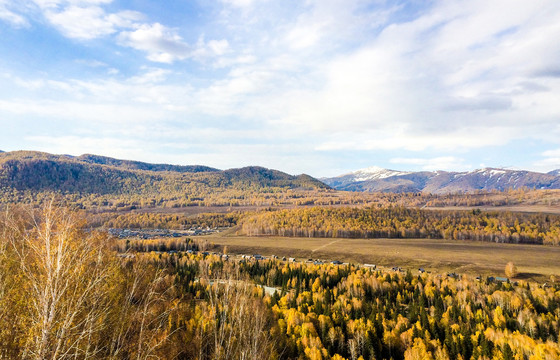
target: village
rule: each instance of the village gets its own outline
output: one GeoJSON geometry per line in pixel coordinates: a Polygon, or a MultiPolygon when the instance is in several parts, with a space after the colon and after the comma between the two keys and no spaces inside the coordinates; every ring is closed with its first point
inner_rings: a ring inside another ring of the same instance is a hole
{"type": "Polygon", "coordinates": [[[111,228],[107,230],[109,234],[120,239],[131,238],[144,239],[167,238],[176,238],[186,236],[195,236],[208,235],[221,232],[225,228],[194,227],[193,228],[186,230],[151,229],[127,229],[111,228]]]}

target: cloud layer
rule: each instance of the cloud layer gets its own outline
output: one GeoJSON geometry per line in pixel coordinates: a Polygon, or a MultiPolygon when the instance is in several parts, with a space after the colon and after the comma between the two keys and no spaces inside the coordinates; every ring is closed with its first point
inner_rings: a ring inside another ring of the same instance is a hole
{"type": "MultiPolygon", "coordinates": [[[[22,37],[20,49],[35,46],[32,32],[50,28],[48,41],[68,49],[67,54],[45,64],[51,68],[9,68],[0,78],[2,85],[15,91],[0,91],[0,112],[5,120],[25,124],[55,122],[55,127],[35,127],[46,133],[25,132],[18,141],[26,147],[61,152],[95,152],[111,155],[111,148],[128,157],[153,161],[197,162],[220,167],[257,164],[321,176],[373,165],[411,169],[465,170],[483,162],[489,166],[506,164],[538,170],[560,168],[556,152],[560,145],[560,42],[560,5],[556,0],[436,1],[427,3],[354,0],[342,1],[223,1],[219,3],[174,4],[164,8],[124,8],[117,0],[0,0],[0,20],[13,33],[22,37]],[[60,70],[70,62],[76,71],[66,75],[60,70]],[[85,145],[99,143],[98,150],[85,145]]],[[[6,136],[13,138],[23,128],[22,124],[6,136]]]]}

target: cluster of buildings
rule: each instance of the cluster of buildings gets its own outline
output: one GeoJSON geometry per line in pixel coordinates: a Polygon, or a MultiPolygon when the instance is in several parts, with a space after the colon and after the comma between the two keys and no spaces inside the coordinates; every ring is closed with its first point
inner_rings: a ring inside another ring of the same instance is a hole
{"type": "Polygon", "coordinates": [[[156,229],[124,229],[112,228],[108,229],[109,234],[119,238],[132,238],[147,239],[160,238],[173,237],[192,236],[207,235],[221,231],[219,228],[204,228],[198,227],[185,230],[178,230],[156,229]]]}

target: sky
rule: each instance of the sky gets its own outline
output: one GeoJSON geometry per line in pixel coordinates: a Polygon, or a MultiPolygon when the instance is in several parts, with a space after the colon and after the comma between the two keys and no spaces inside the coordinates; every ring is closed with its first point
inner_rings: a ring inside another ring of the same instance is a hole
{"type": "Polygon", "coordinates": [[[423,0],[395,1],[371,0],[0,0],[0,150],[33,150],[74,155],[88,153],[148,162],[205,165],[223,169],[257,165],[296,174],[305,173],[318,177],[338,175],[371,166],[402,170],[440,170],[463,171],[492,167],[546,171],[560,168],[560,0],[423,0]]]}

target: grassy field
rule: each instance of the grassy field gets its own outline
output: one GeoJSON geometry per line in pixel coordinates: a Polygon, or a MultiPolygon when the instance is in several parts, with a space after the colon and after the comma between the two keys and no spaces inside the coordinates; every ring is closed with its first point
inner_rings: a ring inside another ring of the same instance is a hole
{"type": "Polygon", "coordinates": [[[504,276],[504,269],[507,262],[512,261],[518,267],[519,275],[516,279],[525,279],[543,282],[550,281],[550,274],[560,278],[560,247],[532,245],[501,244],[481,242],[416,239],[349,239],[315,238],[257,237],[234,236],[221,234],[204,237],[220,247],[227,246],[229,253],[237,253],[286,256],[301,259],[320,259],[359,263],[367,263],[385,267],[397,266],[415,271],[420,267],[433,272],[455,272],[463,274],[491,276],[504,276]]]}

